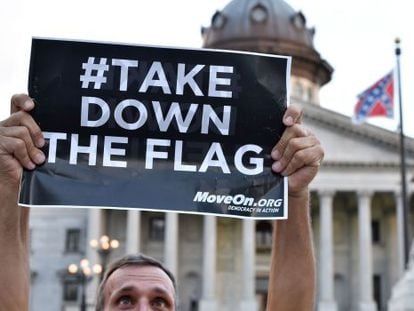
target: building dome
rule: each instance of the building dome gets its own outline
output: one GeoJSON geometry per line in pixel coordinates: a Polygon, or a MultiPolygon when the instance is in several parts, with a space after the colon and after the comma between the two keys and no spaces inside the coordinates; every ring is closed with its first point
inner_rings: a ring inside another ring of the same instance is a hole
{"type": "Polygon", "coordinates": [[[320,55],[313,46],[314,28],[307,28],[305,16],[301,12],[297,12],[283,0],[233,0],[221,11],[217,11],[212,18],[210,27],[202,27],[203,47],[207,48],[241,50],[293,56],[292,71],[293,75],[307,80],[319,86],[323,85],[330,81],[333,69],[320,55]]]}

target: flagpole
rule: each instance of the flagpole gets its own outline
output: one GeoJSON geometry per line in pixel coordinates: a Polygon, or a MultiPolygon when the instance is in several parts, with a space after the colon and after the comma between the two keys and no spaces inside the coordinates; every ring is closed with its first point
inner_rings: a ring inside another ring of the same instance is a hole
{"type": "Polygon", "coordinates": [[[401,187],[403,214],[404,254],[404,261],[405,267],[407,267],[409,259],[410,240],[409,235],[409,214],[407,196],[406,174],[405,147],[405,140],[403,128],[403,119],[402,102],[401,89],[400,66],[400,58],[401,52],[400,43],[400,39],[396,37],[395,42],[396,45],[395,50],[397,69],[398,92],[399,106],[399,117],[400,141],[401,177],[401,187]]]}

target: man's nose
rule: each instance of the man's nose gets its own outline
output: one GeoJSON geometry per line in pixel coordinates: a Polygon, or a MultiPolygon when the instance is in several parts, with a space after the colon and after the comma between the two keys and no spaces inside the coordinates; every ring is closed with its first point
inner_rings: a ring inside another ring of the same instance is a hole
{"type": "Polygon", "coordinates": [[[134,311],[150,311],[152,310],[150,305],[149,301],[145,300],[146,299],[141,299],[138,303],[136,309],[135,307],[134,311]]]}

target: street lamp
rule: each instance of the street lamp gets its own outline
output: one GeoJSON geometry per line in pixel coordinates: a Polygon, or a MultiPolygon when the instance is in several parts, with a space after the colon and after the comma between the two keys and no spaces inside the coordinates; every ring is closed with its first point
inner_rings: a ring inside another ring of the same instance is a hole
{"type": "Polygon", "coordinates": [[[120,244],[118,240],[114,239],[110,239],[107,235],[103,235],[98,239],[92,239],[90,242],[90,246],[97,251],[100,257],[102,265],[101,280],[102,280],[108,261],[109,256],[112,251],[113,250],[118,248],[120,244]]]}
{"type": "Polygon", "coordinates": [[[87,259],[82,259],[79,264],[80,265],[74,264],[70,264],[67,269],[69,274],[77,277],[78,280],[81,285],[82,293],[80,311],[86,311],[86,288],[87,282],[91,280],[94,275],[102,274],[102,266],[99,264],[94,264],[92,267],[87,259]]]}

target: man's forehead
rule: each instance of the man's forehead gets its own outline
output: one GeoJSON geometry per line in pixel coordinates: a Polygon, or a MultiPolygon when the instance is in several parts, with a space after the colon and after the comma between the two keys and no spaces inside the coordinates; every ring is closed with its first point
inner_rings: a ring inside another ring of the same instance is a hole
{"type": "Polygon", "coordinates": [[[175,290],[172,282],[168,275],[161,269],[157,267],[153,266],[127,265],[116,270],[111,274],[107,281],[105,288],[108,294],[115,290],[119,290],[122,288],[131,287],[142,288],[145,286],[155,286],[161,288],[170,293],[174,295],[175,290]]]}

